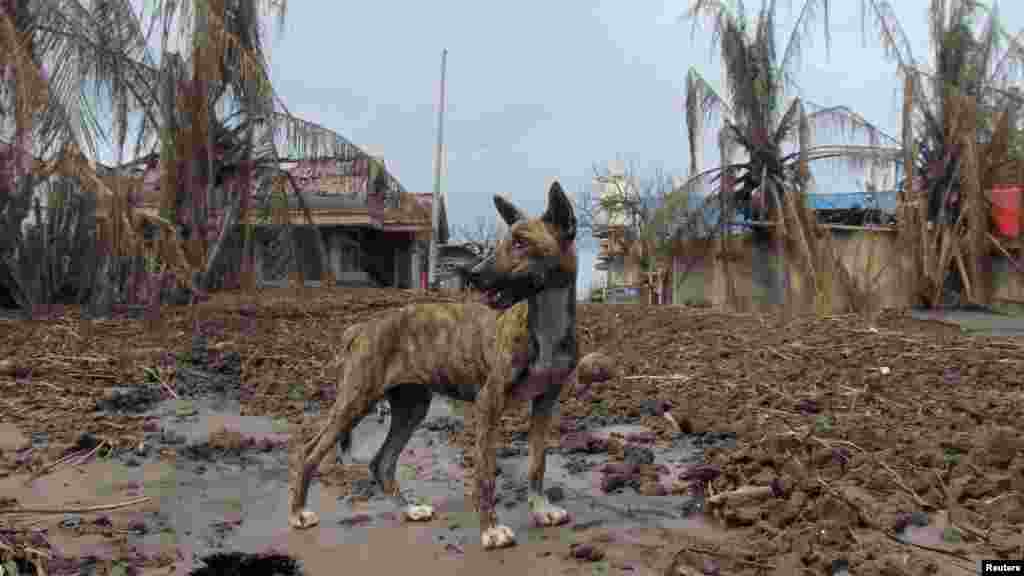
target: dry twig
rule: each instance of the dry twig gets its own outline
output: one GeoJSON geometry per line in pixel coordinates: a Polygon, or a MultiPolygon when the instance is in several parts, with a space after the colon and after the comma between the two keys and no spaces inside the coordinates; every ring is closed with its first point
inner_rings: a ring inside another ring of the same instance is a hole
{"type": "Polygon", "coordinates": [[[135,499],[119,503],[76,508],[16,508],[0,509],[0,514],[81,514],[121,509],[150,501],[151,497],[140,497],[135,499]]]}

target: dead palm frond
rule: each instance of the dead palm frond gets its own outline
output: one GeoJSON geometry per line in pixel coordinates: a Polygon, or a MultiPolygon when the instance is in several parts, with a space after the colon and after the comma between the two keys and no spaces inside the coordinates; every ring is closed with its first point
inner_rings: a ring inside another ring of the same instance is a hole
{"type": "MultiPolygon", "coordinates": [[[[1024,99],[1014,87],[1023,79],[1024,52],[1020,43],[1024,33],[1013,35],[1007,32],[1000,21],[997,6],[989,7],[982,2],[959,0],[931,0],[928,13],[931,56],[930,71],[916,59],[888,0],[863,0],[862,9],[872,16],[876,28],[882,31],[883,48],[914,85],[915,132],[919,151],[915,169],[921,175],[931,203],[929,217],[935,219],[939,208],[938,195],[948,185],[959,154],[951,139],[954,127],[960,121],[957,100],[961,95],[974,97],[978,108],[979,136],[983,141],[993,140],[1003,111],[1020,107],[1024,99]]],[[[1009,160],[1005,154],[1018,147],[1013,143],[1020,138],[1015,126],[1010,128],[1006,145],[992,147],[996,154],[984,160],[981,165],[984,173],[1009,160]]],[[[953,206],[952,217],[958,214],[953,206]]]]}
{"type": "MultiPolygon", "coordinates": [[[[749,217],[752,194],[761,187],[763,173],[773,180],[787,183],[778,190],[794,189],[793,184],[809,177],[800,167],[800,149],[805,150],[805,161],[829,160],[846,162],[848,166],[861,168],[865,162],[888,161],[899,142],[846,106],[822,107],[798,98],[784,102],[787,88],[795,87],[795,70],[819,12],[825,12],[826,43],[830,43],[827,20],[830,10],[828,0],[804,0],[794,26],[785,43],[781,56],[776,52],[775,36],[775,0],[764,0],[755,20],[749,22],[742,2],[731,3],[707,0],[696,0],[686,15],[692,19],[706,18],[712,22],[712,44],[719,46],[724,72],[724,91],[717,91],[692,67],[687,74],[686,119],[690,149],[691,174],[697,176],[697,156],[702,150],[703,121],[716,113],[721,117],[722,128],[747,159],[714,169],[729,171],[734,179],[732,191],[735,209],[749,217]],[[831,128],[845,138],[866,137],[870,149],[852,147],[810,148],[809,134],[831,128]],[[801,126],[805,126],[808,134],[801,140],[801,126]],[[796,147],[798,152],[786,152],[796,147]]],[[[686,185],[691,186],[703,178],[698,177],[686,185]]]]}
{"type": "MultiPolygon", "coordinates": [[[[862,10],[871,17],[881,36],[886,55],[894,61],[907,80],[914,116],[905,127],[912,133],[905,136],[916,152],[913,157],[914,186],[903,183],[904,190],[922,190],[926,207],[923,216],[929,227],[937,224],[941,235],[946,230],[955,237],[960,234],[964,201],[961,192],[961,181],[975,178],[983,191],[997,182],[1001,168],[1011,162],[1024,160],[1024,142],[1018,129],[1009,122],[1010,111],[1024,103],[1019,91],[1024,53],[1021,49],[1022,34],[1013,35],[1006,31],[1000,19],[997,5],[990,6],[975,0],[931,0],[928,9],[930,61],[924,64],[916,59],[894,14],[889,0],[862,0],[862,10]],[[962,166],[969,166],[970,173],[962,176],[962,166]],[[970,156],[964,154],[976,149],[970,156]]],[[[965,273],[956,274],[940,253],[937,260],[932,258],[931,242],[924,242],[920,275],[934,284],[922,290],[926,304],[935,305],[950,273],[955,282],[966,281],[965,273]]]]}

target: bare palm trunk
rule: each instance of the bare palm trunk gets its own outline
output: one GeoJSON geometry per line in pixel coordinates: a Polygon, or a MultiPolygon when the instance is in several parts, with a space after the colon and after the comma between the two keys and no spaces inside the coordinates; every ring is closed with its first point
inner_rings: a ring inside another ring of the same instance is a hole
{"type": "MultiPolygon", "coordinates": [[[[729,235],[729,225],[732,216],[731,212],[733,192],[732,172],[728,170],[723,171],[719,194],[720,208],[719,220],[720,248],[719,254],[725,290],[725,307],[730,310],[735,310],[737,306],[736,288],[732,270],[731,261],[733,257],[729,235]]],[[[731,141],[723,130],[720,134],[720,146],[722,167],[729,165],[731,141]]]]}

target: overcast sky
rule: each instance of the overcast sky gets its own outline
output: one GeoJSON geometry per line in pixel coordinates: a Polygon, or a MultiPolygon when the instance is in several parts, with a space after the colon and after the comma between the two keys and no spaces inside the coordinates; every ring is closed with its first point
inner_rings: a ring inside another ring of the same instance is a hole
{"type": "MultiPolygon", "coordinates": [[[[436,1],[317,2],[289,1],[285,30],[269,39],[274,86],[292,112],[340,132],[355,143],[382,151],[389,167],[409,191],[431,191],[441,50],[448,48],[448,110],[445,133],[448,156],[447,188],[449,223],[470,223],[479,215],[493,216],[492,194],[505,193],[531,214],[543,210],[547,183],[557,177],[568,191],[577,192],[589,185],[593,164],[619,158],[649,172],[658,167],[685,176],[688,155],[682,110],[685,73],[693,65],[718,87],[720,66],[710,44],[710,33],[678,20],[688,1],[639,0],[594,2],[521,0],[514,3],[436,1]]],[[[820,18],[798,74],[803,98],[824,105],[848,105],[896,137],[899,133],[899,85],[893,65],[884,59],[875,34],[862,36],[858,1],[831,2],[832,57],[826,58],[823,23],[820,18]]],[[[896,10],[919,61],[928,62],[926,0],[899,0],[896,10]]],[[[1003,2],[1000,7],[1004,23],[1012,31],[1024,29],[1024,2],[1003,2]]],[[[594,244],[581,243],[580,289],[591,282],[594,244]]],[[[781,2],[778,42],[788,39],[792,20],[787,2],[781,2]]],[[[825,190],[820,177],[817,192],[856,192],[856,185],[829,186],[853,189],[825,190]]],[[[716,165],[717,150],[706,149],[704,167],[716,165]]]]}

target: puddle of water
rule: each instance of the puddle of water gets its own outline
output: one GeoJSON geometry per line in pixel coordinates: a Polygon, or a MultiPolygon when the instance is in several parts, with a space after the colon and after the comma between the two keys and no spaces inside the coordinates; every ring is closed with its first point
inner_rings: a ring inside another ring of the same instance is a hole
{"type": "MultiPolygon", "coordinates": [[[[248,451],[243,459],[192,460],[180,453],[174,462],[154,461],[152,451],[135,467],[111,460],[95,461],[81,467],[61,469],[26,487],[17,485],[21,477],[0,480],[0,493],[10,493],[24,506],[89,505],[123,501],[142,494],[154,499],[148,505],[109,513],[112,519],[134,518],[146,522],[148,534],[127,536],[128,544],[147,554],[180,551],[176,572],[184,574],[198,565],[198,559],[214,551],[264,552],[272,548],[296,555],[307,567],[307,574],[336,573],[340,562],[373,560],[375,568],[422,571],[422,561],[438,567],[467,568],[486,561],[487,570],[519,574],[540,571],[538,549],[557,549],[549,564],[553,570],[564,560],[566,546],[591,527],[609,528],[626,539],[633,528],[709,529],[700,516],[683,517],[684,496],[644,497],[629,489],[613,494],[602,493],[600,467],[608,460],[606,455],[567,456],[549,453],[545,486],[561,488],[565,499],[557,503],[571,512],[574,522],[558,528],[532,527],[526,500],[527,450],[510,450],[511,456],[499,459],[499,517],[516,532],[520,550],[483,554],[479,547],[479,518],[466,500],[460,451],[448,445],[436,419],[461,420],[449,403],[439,398],[399,459],[399,477],[404,489],[434,505],[438,519],[421,525],[400,522],[390,501],[378,493],[367,501],[352,501],[334,488],[314,482],[308,499],[321,518],[318,528],[294,532],[287,526],[288,454],[281,447],[268,451],[248,451]],[[582,457],[591,468],[580,473],[569,472],[582,457]],[[394,554],[396,544],[403,546],[401,554],[394,554]]],[[[288,439],[280,424],[266,417],[238,415],[236,404],[194,400],[187,403],[164,402],[149,413],[158,419],[165,436],[178,436],[189,444],[206,442],[212,433],[224,428],[258,440],[284,442],[288,439]]],[[[369,417],[355,427],[348,461],[368,462],[385,439],[388,424],[369,417]]],[[[662,480],[669,486],[683,468],[698,461],[700,448],[683,440],[670,447],[652,447],[656,464],[669,470],[662,480]]],[[[67,531],[59,532],[58,542],[65,554],[89,553],[104,556],[93,549],[102,544],[67,531]]],[[[619,425],[590,431],[601,438],[617,433],[627,436],[650,431],[635,425],[619,425]]],[[[92,522],[97,515],[85,514],[80,521],[92,522]]]]}
{"type": "Polygon", "coordinates": [[[212,433],[224,428],[239,432],[258,441],[267,440],[278,442],[287,441],[288,433],[280,423],[263,416],[239,415],[237,401],[225,400],[210,402],[199,400],[163,402],[145,415],[159,418],[161,426],[167,431],[182,436],[187,443],[196,443],[206,441],[212,433]]]}

